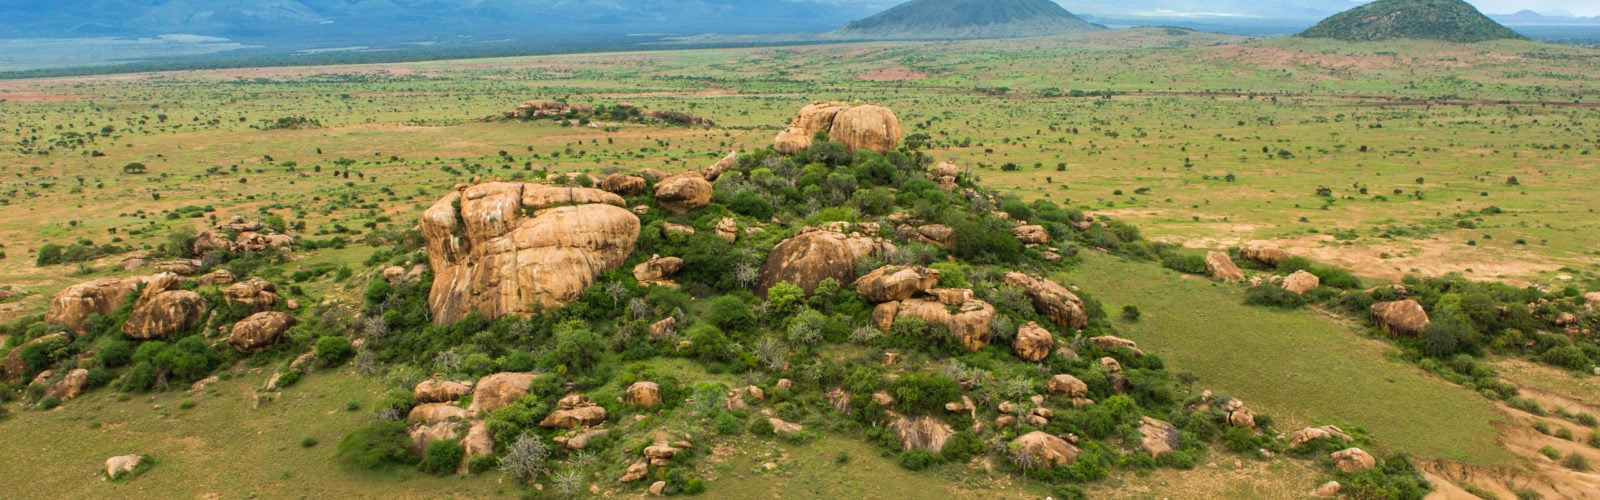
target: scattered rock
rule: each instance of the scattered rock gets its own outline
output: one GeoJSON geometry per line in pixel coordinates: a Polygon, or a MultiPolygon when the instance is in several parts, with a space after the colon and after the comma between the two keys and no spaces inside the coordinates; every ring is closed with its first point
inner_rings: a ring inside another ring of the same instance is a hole
{"type": "Polygon", "coordinates": [[[955,242],[955,234],[954,229],[947,225],[941,224],[930,224],[917,227],[906,239],[911,242],[916,243],[924,243],[940,247],[946,249],[953,249],[955,242]]]}
{"type": "Polygon", "coordinates": [[[1375,458],[1359,448],[1348,448],[1348,449],[1337,451],[1331,454],[1331,458],[1338,469],[1346,473],[1354,473],[1373,468],[1377,465],[1375,458]]]}
{"type": "Polygon", "coordinates": [[[1143,420],[1139,429],[1142,437],[1139,449],[1144,452],[1149,453],[1152,458],[1156,457],[1164,453],[1168,453],[1179,449],[1182,443],[1181,432],[1171,423],[1146,416],[1143,420]]]}
{"type": "Polygon", "coordinates": [[[79,368],[71,371],[64,377],[50,385],[42,396],[46,398],[54,398],[60,401],[72,399],[81,394],[87,382],[88,370],[79,368]]]}
{"type": "Polygon", "coordinates": [[[160,272],[171,273],[183,276],[188,276],[196,274],[203,268],[203,264],[199,260],[189,259],[180,259],[156,264],[155,269],[160,272]]]}
{"type": "Polygon", "coordinates": [[[723,217],[714,228],[715,234],[731,244],[736,241],[738,234],[738,228],[737,221],[730,217],[723,217]]]}
{"type": "Polygon", "coordinates": [[[591,427],[603,423],[607,418],[607,412],[604,408],[594,404],[583,394],[575,394],[562,398],[558,403],[559,409],[549,414],[539,425],[545,427],[576,429],[582,427],[591,427]]]}
{"type": "Polygon", "coordinates": [[[1217,279],[1229,283],[1236,283],[1244,281],[1244,274],[1228,255],[1222,252],[1210,251],[1205,256],[1205,263],[1208,274],[1217,279]]]}
{"type": "Polygon", "coordinates": [[[527,394],[532,383],[537,375],[529,373],[502,372],[482,377],[475,385],[473,390],[474,398],[467,411],[473,415],[486,414],[500,408],[510,405],[527,394]]]}
{"type": "Polygon", "coordinates": [[[459,422],[443,421],[430,424],[420,424],[411,426],[407,432],[411,440],[411,452],[426,459],[425,453],[429,444],[438,440],[458,438],[457,428],[459,422]]]}
{"type": "Polygon", "coordinates": [[[1235,399],[1227,401],[1223,406],[1223,410],[1227,417],[1227,422],[1231,425],[1237,427],[1254,428],[1255,424],[1252,411],[1246,407],[1242,401],[1235,399]]]}
{"type": "Polygon", "coordinates": [[[883,332],[887,332],[891,330],[894,320],[898,315],[900,304],[899,302],[886,302],[875,305],[871,318],[872,324],[879,330],[883,332]]]}
{"type": "Polygon", "coordinates": [[[889,109],[873,105],[852,106],[838,102],[808,105],[804,107],[790,125],[775,138],[774,146],[781,154],[796,154],[809,147],[818,131],[828,131],[830,140],[843,142],[849,152],[864,149],[885,153],[895,150],[899,143],[901,132],[898,120],[889,109]]]}
{"type": "Polygon", "coordinates": [[[1253,247],[1239,249],[1239,258],[1242,260],[1252,261],[1267,267],[1276,267],[1279,262],[1283,260],[1291,257],[1288,252],[1277,248],[1253,247]]]}
{"type": "Polygon", "coordinates": [[[1060,438],[1041,431],[1034,431],[1019,437],[1012,441],[1013,445],[1024,451],[1037,461],[1041,467],[1050,467],[1071,465],[1077,461],[1079,452],[1076,448],[1064,440],[1060,438]]]}
{"type": "Polygon", "coordinates": [[[812,229],[785,240],[776,245],[769,254],[760,271],[760,278],[756,286],[756,295],[766,297],[770,288],[781,282],[787,282],[798,286],[808,294],[814,293],[818,284],[825,279],[831,278],[842,285],[850,282],[854,272],[854,263],[857,258],[866,256],[851,245],[847,236],[836,232],[812,229]]]}
{"type": "Polygon", "coordinates": [[[1310,492],[1310,496],[1321,498],[1333,498],[1337,497],[1341,489],[1341,484],[1336,481],[1328,481],[1310,492]]]}
{"type": "Polygon", "coordinates": [[[1052,334],[1035,322],[1029,322],[1018,328],[1013,346],[1013,350],[1019,358],[1029,362],[1039,362],[1043,360],[1049,355],[1055,344],[1055,340],[1052,334]]]}
{"type": "Polygon", "coordinates": [[[1101,357],[1098,363],[1110,373],[1116,373],[1121,371],[1121,365],[1115,358],[1109,357],[1101,357]]]}
{"type": "Polygon", "coordinates": [[[1352,442],[1354,438],[1335,426],[1329,425],[1318,427],[1308,427],[1297,430],[1290,434],[1290,447],[1297,447],[1317,439],[1326,438],[1336,438],[1346,442],[1352,442]]]}
{"type": "Polygon", "coordinates": [[[675,215],[682,215],[703,207],[710,203],[713,192],[713,185],[699,172],[689,172],[668,177],[655,185],[655,196],[662,208],[675,215]]]}
{"type": "Polygon", "coordinates": [[[1560,327],[1565,327],[1577,324],[1578,320],[1577,316],[1569,312],[1561,312],[1556,315],[1553,320],[1553,325],[1560,327]]]}
{"type": "Polygon", "coordinates": [[[650,326],[650,336],[652,340],[659,340],[675,334],[676,321],[675,317],[668,317],[655,323],[650,326]]]}
{"type": "Polygon", "coordinates": [[[660,403],[661,399],[660,394],[660,385],[654,382],[642,381],[638,381],[631,385],[626,391],[626,402],[630,405],[644,407],[652,407],[660,403]]]}
{"type": "Polygon", "coordinates": [[[275,285],[257,277],[249,277],[230,286],[223,290],[223,294],[230,308],[252,312],[269,311],[277,308],[281,303],[281,298],[276,294],[277,289],[275,285]]]}
{"type": "Polygon", "coordinates": [[[434,379],[427,379],[415,386],[413,393],[414,397],[419,404],[453,402],[472,392],[472,382],[463,382],[434,379]]]}
{"type": "Polygon", "coordinates": [[[130,455],[116,456],[107,459],[105,463],[106,468],[105,471],[107,479],[116,479],[124,475],[132,473],[139,465],[143,459],[142,455],[132,454],[130,455]]]}
{"type": "Polygon", "coordinates": [[[1025,245],[1040,245],[1049,244],[1051,240],[1048,232],[1043,226],[1037,225],[1024,225],[1016,227],[1013,231],[1014,235],[1019,241],[1025,245]]]}
{"type": "Polygon", "coordinates": [[[215,286],[233,283],[237,278],[233,273],[225,269],[219,269],[203,275],[197,279],[198,283],[203,286],[215,286]]]}
{"type": "Polygon", "coordinates": [[[895,266],[891,265],[879,268],[857,279],[856,290],[863,300],[873,303],[883,303],[907,300],[918,294],[933,288],[939,283],[940,272],[934,269],[919,267],[895,266]]]}
{"type": "Polygon", "coordinates": [[[267,349],[281,340],[285,331],[295,324],[295,318],[287,313],[269,311],[256,313],[236,323],[225,341],[241,353],[254,353],[267,349]]]}
{"type": "Polygon", "coordinates": [[[621,482],[634,482],[644,479],[648,472],[648,461],[641,459],[628,467],[624,475],[620,479],[621,482]]]}
{"type": "Polygon", "coordinates": [[[1304,295],[1320,286],[1320,279],[1316,276],[1304,270],[1299,270],[1284,279],[1281,285],[1282,288],[1300,295],[1304,295]]]}
{"type": "Polygon", "coordinates": [[[1043,315],[1053,323],[1064,328],[1079,329],[1086,327],[1088,320],[1084,302],[1068,289],[1048,279],[1009,271],[1005,276],[1005,284],[1022,289],[1029,297],[1036,311],[1043,315]]]}
{"type": "Polygon", "coordinates": [[[696,233],[696,230],[691,226],[667,222],[665,222],[663,228],[664,233],[673,233],[687,235],[692,235],[696,233]]]}
{"type": "Polygon", "coordinates": [[[648,489],[649,494],[653,496],[663,496],[666,485],[667,485],[665,481],[657,481],[652,483],[648,489]]]}
{"type": "Polygon", "coordinates": [[[1413,336],[1418,334],[1431,322],[1422,305],[1414,300],[1401,300],[1403,301],[1382,302],[1373,304],[1370,309],[1370,314],[1374,322],[1389,334],[1396,336],[1413,336]]]}
{"type": "Polygon", "coordinates": [[[465,451],[462,462],[459,467],[458,474],[464,476],[470,473],[468,466],[470,457],[483,456],[489,456],[494,454],[495,443],[488,431],[486,422],[482,420],[475,420],[471,424],[466,435],[461,441],[465,451]]]}
{"type": "Polygon", "coordinates": [[[800,432],[804,430],[803,426],[800,424],[787,422],[775,417],[769,417],[768,420],[773,427],[775,433],[780,434],[791,434],[800,432]]]}
{"type": "Polygon", "coordinates": [[[436,275],[428,301],[436,324],[449,324],[475,311],[492,320],[514,315],[528,315],[548,306],[568,305],[603,272],[621,266],[635,248],[640,226],[638,217],[622,207],[622,197],[598,189],[497,182],[471,186],[445,197],[424,212],[421,224],[431,268],[436,275]]]}
{"type": "Polygon", "coordinates": [[[586,448],[590,440],[607,434],[610,431],[606,429],[590,429],[569,438],[556,438],[560,440],[564,440],[563,444],[569,449],[574,450],[581,450],[586,448]]]}
{"type": "Polygon", "coordinates": [[[1089,389],[1086,383],[1072,375],[1068,374],[1056,374],[1046,383],[1046,391],[1052,394],[1059,394],[1071,398],[1080,398],[1087,397],[1089,389]]]}

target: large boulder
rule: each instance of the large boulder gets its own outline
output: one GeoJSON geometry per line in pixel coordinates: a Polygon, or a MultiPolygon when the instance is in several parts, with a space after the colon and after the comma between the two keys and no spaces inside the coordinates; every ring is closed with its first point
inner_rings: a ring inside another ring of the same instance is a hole
{"type": "Polygon", "coordinates": [[[1086,383],[1072,375],[1068,374],[1056,374],[1046,383],[1046,391],[1052,394],[1058,394],[1063,395],[1069,398],[1080,398],[1087,397],[1089,393],[1089,389],[1086,383]]]}
{"type": "Polygon", "coordinates": [[[27,364],[22,358],[22,352],[27,346],[51,342],[59,342],[63,344],[70,342],[71,338],[68,334],[59,332],[41,336],[22,344],[11,350],[0,363],[0,373],[5,381],[13,383],[23,382],[28,373],[27,364]]]}
{"type": "Polygon", "coordinates": [[[1292,257],[1288,252],[1281,249],[1262,247],[1247,247],[1239,250],[1239,259],[1244,260],[1251,261],[1267,267],[1274,267],[1281,261],[1292,257]]]}
{"type": "Polygon", "coordinates": [[[941,325],[947,328],[951,335],[965,348],[971,352],[976,352],[986,346],[992,338],[991,324],[995,316],[995,308],[989,303],[976,299],[969,299],[957,305],[947,305],[946,302],[924,298],[913,298],[899,303],[897,318],[913,317],[918,318],[930,325],[941,325]]]}
{"type": "Polygon", "coordinates": [[[419,424],[411,426],[408,431],[411,442],[410,450],[415,454],[425,458],[425,452],[429,444],[435,441],[449,439],[457,439],[459,422],[447,421],[442,421],[429,424],[419,424]]]}
{"type": "Polygon", "coordinates": [[[1283,289],[1300,295],[1304,295],[1316,289],[1320,284],[1320,279],[1316,276],[1304,270],[1299,270],[1284,279],[1281,285],[1283,289]]]}
{"type": "Polygon", "coordinates": [[[670,279],[684,268],[684,259],[677,257],[666,257],[652,256],[652,258],[635,266],[632,271],[633,276],[642,285],[666,285],[671,283],[670,279]]]}
{"type": "Polygon", "coordinates": [[[956,235],[952,227],[942,224],[929,224],[912,228],[905,226],[907,230],[897,229],[897,233],[908,241],[914,243],[923,243],[946,249],[954,249],[956,235]]]}
{"type": "Polygon", "coordinates": [[[219,269],[198,277],[197,280],[198,284],[202,286],[218,286],[235,282],[238,278],[233,273],[225,269],[219,269]]]}
{"type": "Polygon", "coordinates": [[[884,153],[894,151],[899,145],[902,135],[900,124],[893,111],[885,107],[873,105],[862,105],[843,109],[835,116],[829,129],[829,136],[831,140],[843,142],[849,152],[853,153],[860,150],[866,150],[884,153]]]}
{"type": "Polygon", "coordinates": [[[478,456],[488,456],[494,454],[495,443],[487,428],[486,422],[481,420],[472,421],[466,434],[461,440],[465,453],[463,457],[463,461],[458,470],[458,474],[465,475],[470,473],[467,459],[478,456]]]}
{"type": "Polygon", "coordinates": [[[1181,432],[1171,423],[1146,416],[1142,421],[1139,431],[1141,435],[1140,451],[1147,452],[1152,458],[1180,449],[1182,442],[1181,432]]]}
{"type": "Polygon", "coordinates": [[[1025,453],[1037,463],[1036,467],[1048,468],[1058,466],[1072,465],[1078,458],[1079,451],[1065,440],[1042,431],[1035,431],[1016,438],[1011,444],[1016,447],[1019,452],[1025,453]]]}
{"type": "Polygon", "coordinates": [[[631,385],[626,391],[626,395],[625,399],[628,404],[633,406],[648,407],[653,407],[661,402],[660,387],[658,383],[646,381],[638,381],[631,385]]]}
{"type": "Polygon", "coordinates": [[[603,190],[623,196],[633,196],[641,194],[645,191],[647,185],[646,180],[642,177],[625,175],[618,173],[612,173],[599,182],[599,187],[603,190]]]}
{"type": "Polygon", "coordinates": [[[1421,304],[1414,300],[1400,300],[1402,301],[1382,302],[1373,304],[1370,309],[1371,318],[1377,325],[1390,334],[1396,336],[1413,336],[1418,334],[1431,323],[1429,317],[1421,304]]]}
{"type": "Polygon", "coordinates": [[[413,390],[413,396],[419,404],[436,403],[446,403],[455,401],[472,392],[472,382],[463,382],[434,379],[428,379],[419,383],[413,390]]]}
{"type": "Polygon", "coordinates": [[[264,350],[279,342],[283,337],[284,332],[294,325],[296,319],[287,313],[272,311],[256,313],[234,324],[225,341],[239,352],[244,353],[252,353],[264,350]]]}
{"type": "Polygon", "coordinates": [[[940,272],[931,268],[898,266],[891,265],[879,268],[857,279],[856,290],[863,300],[873,303],[879,303],[905,300],[937,286],[940,279],[940,272]]]}
{"type": "Polygon", "coordinates": [[[161,272],[177,274],[183,276],[189,276],[197,273],[204,267],[202,262],[196,259],[179,259],[177,260],[169,261],[158,263],[154,266],[157,271],[161,272]]]}
{"type": "Polygon", "coordinates": [[[1222,252],[1210,251],[1205,256],[1205,263],[1208,274],[1215,278],[1224,282],[1232,283],[1236,283],[1244,281],[1244,274],[1227,254],[1222,252]]]}
{"type": "Polygon", "coordinates": [[[145,286],[121,330],[128,338],[138,340],[161,340],[189,330],[201,321],[206,305],[205,300],[195,292],[177,289],[180,279],[176,274],[162,274],[155,277],[145,286]]]}
{"type": "Polygon", "coordinates": [[[1360,448],[1350,448],[1334,452],[1330,456],[1337,468],[1346,473],[1355,473],[1376,467],[1376,459],[1360,448]]]}
{"type": "Polygon", "coordinates": [[[74,398],[81,394],[87,384],[88,370],[79,368],[71,371],[63,378],[51,384],[44,393],[43,397],[56,399],[62,401],[74,398]]]}
{"type": "Polygon", "coordinates": [[[799,153],[810,146],[817,132],[830,130],[834,119],[840,111],[849,107],[847,103],[835,102],[806,105],[800,110],[799,114],[791,123],[789,127],[779,133],[774,141],[774,147],[778,152],[788,155],[799,153]]]}
{"type": "Polygon", "coordinates": [[[428,301],[436,324],[448,324],[476,311],[491,319],[531,314],[545,307],[572,303],[604,271],[621,266],[635,247],[640,227],[639,218],[623,207],[622,197],[602,190],[585,188],[556,188],[542,185],[495,182],[471,186],[445,197],[423,213],[421,225],[435,277],[428,301]]]}
{"type": "Polygon", "coordinates": [[[71,286],[56,294],[52,299],[44,319],[45,323],[65,326],[75,334],[85,333],[87,326],[84,321],[92,314],[107,316],[114,312],[132,297],[138,286],[150,278],[103,278],[71,286]]]}
{"type": "Polygon", "coordinates": [[[283,302],[277,294],[277,289],[275,285],[258,277],[250,277],[231,285],[223,290],[223,295],[231,309],[252,312],[269,311],[277,308],[283,302]]]}
{"type": "Polygon", "coordinates": [[[1090,343],[1094,344],[1103,350],[1113,352],[1120,348],[1127,348],[1135,357],[1142,357],[1146,354],[1139,349],[1135,341],[1114,336],[1097,336],[1089,339],[1090,343]]]}
{"type": "Polygon", "coordinates": [[[1019,358],[1029,362],[1038,362],[1044,360],[1054,348],[1055,340],[1050,332],[1034,322],[1029,322],[1019,327],[1012,347],[1019,358]]]}
{"type": "Polygon", "coordinates": [[[941,452],[948,439],[956,433],[947,423],[940,419],[928,416],[899,416],[888,425],[895,432],[903,449],[907,451],[920,450],[937,454],[941,452]]]}
{"type": "Polygon", "coordinates": [[[527,395],[533,381],[538,376],[530,373],[519,373],[506,372],[488,375],[482,378],[475,384],[473,400],[467,411],[474,415],[485,414],[509,405],[527,395]]]}
{"type": "Polygon", "coordinates": [[[105,468],[106,477],[110,479],[116,479],[122,476],[133,473],[143,460],[142,456],[135,454],[130,455],[117,456],[106,459],[105,468]]]}
{"type": "Polygon", "coordinates": [[[408,424],[424,423],[429,424],[440,422],[456,420],[465,420],[470,417],[470,413],[464,409],[449,403],[425,403],[415,406],[408,414],[406,420],[408,424]]]}
{"type": "Polygon", "coordinates": [[[856,259],[868,256],[881,255],[891,249],[884,242],[865,236],[848,236],[842,233],[814,228],[806,228],[799,234],[781,242],[772,249],[761,269],[756,287],[757,296],[765,297],[770,288],[781,282],[787,282],[798,286],[810,294],[814,292],[818,284],[825,279],[832,278],[842,285],[851,282],[856,259]]]}
{"type": "Polygon", "coordinates": [[[1043,226],[1037,225],[1023,225],[1013,229],[1014,235],[1019,241],[1025,245],[1038,245],[1049,244],[1051,240],[1048,231],[1043,226]]]}
{"type": "Polygon", "coordinates": [[[1088,319],[1085,303],[1068,289],[1048,279],[1015,272],[1008,272],[1005,276],[1005,283],[1009,285],[1023,290],[1031,300],[1036,311],[1043,315],[1053,323],[1064,328],[1081,329],[1088,325],[1088,319]]]}
{"type": "Polygon", "coordinates": [[[209,253],[214,252],[232,253],[235,249],[234,242],[228,239],[226,234],[223,230],[213,229],[208,229],[198,234],[192,244],[193,255],[203,256],[209,253]]]}
{"type": "Polygon", "coordinates": [[[713,192],[713,185],[700,172],[689,172],[668,177],[655,185],[655,197],[664,209],[673,214],[682,215],[710,204],[713,192]]]}
{"type": "Polygon", "coordinates": [[[558,404],[559,409],[550,413],[544,420],[538,424],[542,427],[575,429],[594,426],[604,423],[607,418],[607,411],[602,407],[596,405],[581,393],[561,398],[558,404]]]}
{"type": "Polygon", "coordinates": [[[1290,434],[1290,447],[1297,447],[1317,439],[1328,438],[1334,438],[1346,442],[1351,442],[1355,439],[1337,426],[1327,425],[1319,427],[1307,427],[1295,431],[1290,434]]]}

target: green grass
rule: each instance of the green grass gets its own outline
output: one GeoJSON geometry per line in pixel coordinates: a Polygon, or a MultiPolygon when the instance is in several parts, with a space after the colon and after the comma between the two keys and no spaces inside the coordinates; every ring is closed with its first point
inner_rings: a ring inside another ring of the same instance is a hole
{"type": "Polygon", "coordinates": [[[1477,465],[1510,465],[1515,457],[1497,445],[1492,421],[1500,420],[1490,401],[1477,394],[1428,375],[1413,366],[1387,358],[1388,345],[1362,337],[1350,327],[1330,317],[1307,312],[1284,312],[1244,306],[1242,287],[1216,284],[1200,277],[1180,277],[1153,264],[1127,262],[1119,258],[1088,253],[1081,268],[1068,274],[1066,281],[1080,285],[1110,309],[1133,303],[1144,313],[1139,322],[1121,325],[1128,337],[1139,342],[1141,348],[1164,358],[1174,370],[1193,372],[1201,378],[1197,386],[1227,392],[1244,401],[1256,411],[1273,415],[1282,431],[1317,422],[1365,427],[1382,447],[1427,459],[1446,458],[1477,465]]]}

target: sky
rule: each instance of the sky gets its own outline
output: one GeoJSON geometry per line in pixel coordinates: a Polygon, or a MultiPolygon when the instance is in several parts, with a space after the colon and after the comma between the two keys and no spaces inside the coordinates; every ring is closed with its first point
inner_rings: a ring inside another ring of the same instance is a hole
{"type": "Polygon", "coordinates": [[[1600,16],[1600,1],[1594,0],[1468,0],[1483,12],[1500,14],[1505,13],[1511,13],[1526,9],[1546,14],[1559,11],[1585,17],[1600,16]]]}

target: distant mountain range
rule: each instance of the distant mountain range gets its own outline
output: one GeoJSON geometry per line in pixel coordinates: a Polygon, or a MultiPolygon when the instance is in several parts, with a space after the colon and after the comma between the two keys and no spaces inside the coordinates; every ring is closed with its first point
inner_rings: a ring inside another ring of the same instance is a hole
{"type": "Polygon", "coordinates": [[[1085,22],[1053,1],[1047,0],[912,0],[873,16],[849,23],[831,35],[848,38],[885,39],[924,39],[1003,38],[1068,34],[1104,30],[1104,27],[1085,22]]]}
{"type": "Polygon", "coordinates": [[[1502,24],[1514,26],[1593,26],[1600,27],[1600,16],[1594,17],[1557,16],[1542,14],[1529,10],[1524,10],[1511,14],[1490,14],[1489,17],[1502,24]]]}

